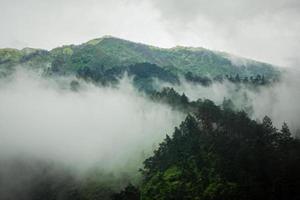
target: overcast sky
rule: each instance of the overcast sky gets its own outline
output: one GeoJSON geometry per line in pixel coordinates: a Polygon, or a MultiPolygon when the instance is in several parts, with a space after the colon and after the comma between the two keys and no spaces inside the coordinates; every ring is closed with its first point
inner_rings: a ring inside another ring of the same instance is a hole
{"type": "Polygon", "coordinates": [[[91,39],[100,37],[104,35],[111,35],[134,41],[155,45],[161,47],[170,47],[178,45],[191,46],[199,46],[215,50],[225,51],[235,54],[263,61],[285,66],[297,66],[300,62],[300,1],[295,0],[175,0],[0,0],[0,48],[7,47],[22,48],[26,46],[49,49],[65,44],[79,44],[91,39]]]}

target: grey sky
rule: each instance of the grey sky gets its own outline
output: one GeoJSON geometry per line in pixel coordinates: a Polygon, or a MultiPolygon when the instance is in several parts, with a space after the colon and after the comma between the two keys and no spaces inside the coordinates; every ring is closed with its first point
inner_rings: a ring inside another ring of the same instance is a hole
{"type": "Polygon", "coordinates": [[[0,0],[0,22],[1,26],[0,37],[0,47],[12,47],[21,48],[27,46],[51,49],[57,46],[73,43],[77,44],[105,35],[111,35],[135,41],[156,45],[162,47],[169,47],[177,45],[192,46],[201,46],[211,49],[225,51],[239,55],[286,66],[294,66],[300,63],[300,2],[295,0],[185,0],[77,0],[0,0]]]}

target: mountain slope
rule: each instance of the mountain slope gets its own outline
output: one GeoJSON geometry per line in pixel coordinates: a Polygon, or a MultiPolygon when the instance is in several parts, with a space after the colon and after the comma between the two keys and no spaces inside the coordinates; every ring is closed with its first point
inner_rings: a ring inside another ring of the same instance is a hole
{"type": "Polygon", "coordinates": [[[143,44],[133,42],[117,38],[105,36],[101,38],[92,40],[86,43],[79,45],[69,45],[56,48],[50,51],[30,49],[16,50],[12,49],[10,50],[4,49],[0,50],[0,67],[10,67],[19,64],[24,64],[32,66],[37,65],[42,68],[50,66],[56,70],[65,73],[72,73],[84,67],[95,68],[101,67],[107,69],[132,65],[139,63],[148,63],[155,64],[175,74],[183,74],[190,72],[196,75],[204,76],[209,75],[211,76],[240,74],[242,76],[254,76],[258,74],[270,77],[278,74],[278,70],[272,65],[247,59],[238,58],[238,59],[243,60],[242,64],[236,64],[232,58],[237,58],[229,54],[212,51],[202,48],[183,47],[165,48],[159,48],[143,44]]]}

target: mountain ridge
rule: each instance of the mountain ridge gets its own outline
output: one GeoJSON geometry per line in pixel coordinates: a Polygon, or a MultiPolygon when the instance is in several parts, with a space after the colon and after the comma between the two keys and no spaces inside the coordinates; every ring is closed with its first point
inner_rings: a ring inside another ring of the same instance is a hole
{"type": "Polygon", "coordinates": [[[175,74],[183,74],[190,72],[196,75],[206,76],[233,75],[239,74],[242,76],[253,76],[260,74],[269,77],[279,74],[279,69],[273,65],[253,60],[235,56],[229,53],[209,50],[201,47],[191,47],[177,46],[170,48],[162,48],[135,42],[111,36],[104,36],[104,37],[93,39],[78,45],[65,45],[49,50],[29,48],[23,48],[22,50],[14,49],[0,49],[0,68],[7,67],[9,68],[14,66],[23,64],[42,68],[53,67],[57,67],[66,73],[72,73],[83,67],[98,68],[103,66],[107,69],[112,68],[133,65],[139,63],[151,63],[170,71],[175,74]],[[234,59],[239,60],[244,60],[240,64],[232,62],[234,59]]]}

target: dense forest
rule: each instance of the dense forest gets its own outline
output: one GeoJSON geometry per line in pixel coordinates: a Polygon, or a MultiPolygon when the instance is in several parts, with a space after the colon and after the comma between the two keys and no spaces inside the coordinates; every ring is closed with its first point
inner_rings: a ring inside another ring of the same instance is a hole
{"type": "Polygon", "coordinates": [[[271,119],[266,116],[261,123],[249,119],[244,111],[237,112],[231,111],[231,100],[225,100],[219,107],[209,100],[199,100],[195,102],[188,102],[185,96],[177,94],[177,98],[157,95],[162,99],[176,106],[190,110],[190,113],[178,128],[177,127],[171,136],[167,135],[165,139],[160,145],[158,149],[154,151],[154,155],[144,161],[144,169],[141,170],[143,175],[143,182],[140,188],[142,199],[205,199],[209,200],[218,199],[299,199],[299,182],[300,174],[298,168],[300,161],[300,141],[291,137],[291,134],[287,125],[283,123],[281,130],[277,130],[272,124],[271,119]]]}
{"type": "MultiPolygon", "coordinates": [[[[213,77],[195,75],[191,72],[187,72],[182,76],[172,74],[171,72],[160,67],[154,64],[148,63],[139,63],[133,65],[113,68],[105,70],[103,66],[99,68],[82,67],[77,70],[76,75],[77,78],[103,86],[114,85],[118,84],[120,79],[126,75],[133,78],[133,84],[137,89],[148,93],[149,92],[157,91],[158,87],[157,80],[161,83],[168,83],[172,85],[180,85],[182,80],[188,82],[192,84],[197,84],[208,87],[214,83],[222,83],[226,81],[237,85],[241,84],[252,87],[263,86],[269,85],[275,82],[279,81],[279,77],[271,77],[267,78],[263,75],[258,74],[255,76],[245,76],[241,78],[239,74],[231,75],[221,75],[213,77]]],[[[55,67],[51,67],[46,71],[46,75],[56,75],[60,73],[59,69],[55,67]]]]}

